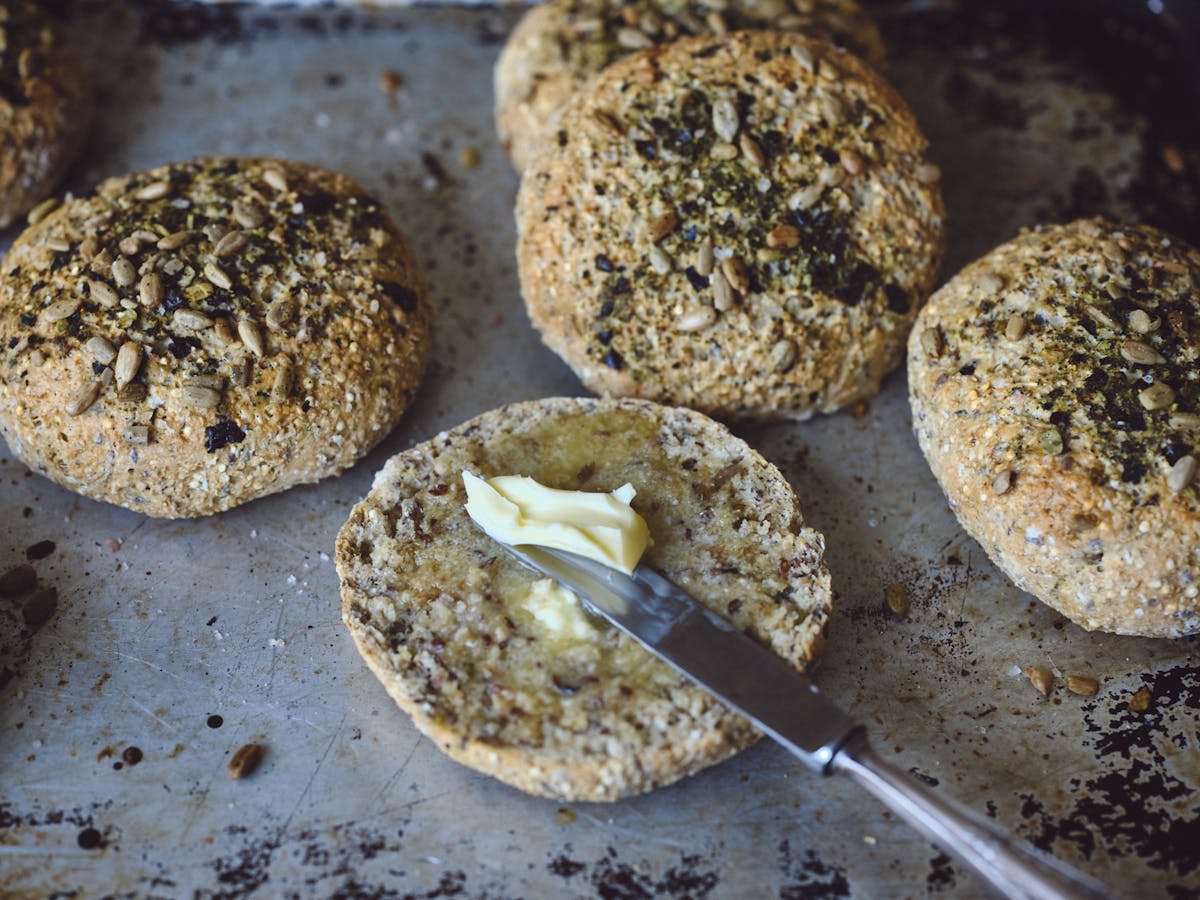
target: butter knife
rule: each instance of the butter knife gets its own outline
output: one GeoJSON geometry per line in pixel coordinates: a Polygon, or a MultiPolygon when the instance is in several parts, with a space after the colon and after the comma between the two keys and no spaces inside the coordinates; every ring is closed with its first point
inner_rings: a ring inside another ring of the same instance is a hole
{"type": "Polygon", "coordinates": [[[921,834],[976,873],[998,896],[1020,900],[1068,900],[1111,897],[1104,885],[1018,839],[966,807],[938,793],[908,773],[883,760],[871,748],[864,728],[823,696],[811,681],[653,570],[640,565],[631,576],[574,553],[539,546],[502,544],[515,558],[573,591],[588,607],[757,726],[818,773],[848,775],[912,825],[921,834]]]}

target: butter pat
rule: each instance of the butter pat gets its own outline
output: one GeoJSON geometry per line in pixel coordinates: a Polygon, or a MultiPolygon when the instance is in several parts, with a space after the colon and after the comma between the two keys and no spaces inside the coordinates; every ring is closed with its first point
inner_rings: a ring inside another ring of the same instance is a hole
{"type": "Polygon", "coordinates": [[[547,578],[534,581],[521,605],[543,629],[561,639],[585,641],[595,636],[596,631],[583,608],[578,597],[571,591],[552,579],[547,578]]]}
{"type": "Polygon", "coordinates": [[[531,544],[573,552],[629,574],[633,571],[649,543],[649,531],[644,519],[629,506],[636,493],[632,485],[626,484],[609,493],[551,489],[525,476],[501,476],[484,480],[464,470],[463,478],[468,497],[466,511],[493,539],[509,545],[531,544]]]}

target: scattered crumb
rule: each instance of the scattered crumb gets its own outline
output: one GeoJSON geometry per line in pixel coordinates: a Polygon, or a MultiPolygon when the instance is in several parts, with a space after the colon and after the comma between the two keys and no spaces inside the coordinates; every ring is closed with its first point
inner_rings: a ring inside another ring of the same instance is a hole
{"type": "Polygon", "coordinates": [[[1148,687],[1142,687],[1129,698],[1128,707],[1131,711],[1138,712],[1144,712],[1149,708],[1151,696],[1148,687]]]}
{"type": "Polygon", "coordinates": [[[1161,153],[1162,160],[1169,170],[1176,174],[1182,174],[1185,170],[1186,164],[1183,156],[1180,150],[1174,144],[1167,144],[1162,148],[1161,153]]]}
{"type": "Polygon", "coordinates": [[[1085,676],[1069,675],[1066,678],[1066,687],[1071,692],[1083,696],[1094,696],[1098,691],[1099,685],[1097,679],[1085,676]]]}
{"type": "Polygon", "coordinates": [[[273,648],[281,648],[285,646],[285,641],[281,639],[273,638],[268,640],[268,645],[273,648]]]}
{"type": "Polygon", "coordinates": [[[887,606],[892,613],[901,618],[907,618],[911,608],[911,598],[908,590],[903,584],[897,583],[888,584],[885,590],[885,601],[887,606]]]}
{"type": "Polygon", "coordinates": [[[114,553],[119,551],[122,545],[121,541],[114,539],[110,539],[106,541],[106,548],[114,553]]]}
{"type": "Polygon", "coordinates": [[[391,98],[404,87],[405,81],[403,74],[396,70],[392,69],[385,69],[379,73],[377,81],[380,90],[391,98]]]}
{"type": "Polygon", "coordinates": [[[228,774],[235,779],[240,779],[253,773],[259,766],[265,753],[265,748],[262,744],[251,743],[242,746],[232,756],[227,766],[228,774]]]}
{"type": "Polygon", "coordinates": [[[475,169],[480,163],[481,159],[481,155],[479,150],[473,146],[464,146],[459,150],[458,159],[461,166],[467,169],[475,169]]]}

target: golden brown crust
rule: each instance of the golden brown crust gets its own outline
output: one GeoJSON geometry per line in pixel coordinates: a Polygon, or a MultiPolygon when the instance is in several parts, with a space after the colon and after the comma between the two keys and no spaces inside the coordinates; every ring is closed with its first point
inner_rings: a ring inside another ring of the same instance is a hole
{"type": "Polygon", "coordinates": [[[881,69],[887,59],[883,41],[872,19],[855,0],[803,0],[791,4],[780,0],[740,0],[708,4],[686,0],[637,0],[628,3],[611,0],[552,0],[530,8],[511,34],[497,62],[495,73],[497,131],[518,172],[526,169],[538,145],[554,137],[555,120],[562,107],[604,68],[637,49],[686,37],[725,33],[729,31],[767,29],[805,34],[850,50],[881,69]]]}
{"type": "Polygon", "coordinates": [[[636,400],[553,399],[511,405],[485,414],[389,460],[338,536],[337,563],[342,582],[343,616],[365,660],[421,731],[453,758],[531,793],[577,800],[612,800],[665,784],[726,758],[758,737],[749,725],[614,629],[598,624],[595,639],[563,645],[543,632],[519,603],[535,578],[473,524],[465,512],[461,473],[528,474],[555,488],[608,491],[627,481],[639,492],[632,505],[647,519],[654,543],[644,560],[803,671],[813,663],[827,619],[831,594],[820,535],[803,526],[795,495],[778,470],[721,426],[693,411],[667,408],[636,400]]]}
{"type": "Polygon", "coordinates": [[[1200,429],[1200,252],[1155,229],[1093,219],[1027,231],[965,268],[932,297],[913,330],[908,349],[910,395],[917,438],[960,521],[1015,583],[1087,629],[1170,638],[1200,631],[1200,498],[1194,472],[1200,429]]]}
{"type": "Polygon", "coordinates": [[[45,198],[62,178],[77,152],[90,118],[90,100],[81,63],[56,24],[36,3],[19,0],[10,0],[0,5],[4,43],[0,53],[0,228],[6,227],[45,198]]]}
{"type": "Polygon", "coordinates": [[[876,392],[884,374],[901,361],[906,333],[932,283],[943,251],[942,208],[936,168],[924,162],[925,143],[907,107],[886,82],[846,52],[796,36],[743,31],[724,40],[697,37],[637,54],[610,66],[564,113],[559,141],[544,150],[523,178],[517,206],[519,276],[527,309],[542,338],[594,391],[687,405],[723,418],[800,419],[841,407],[876,392]]]}
{"type": "Polygon", "coordinates": [[[405,239],[380,206],[348,178],[301,164],[257,158],[228,158],[181,163],[104,182],[92,196],[69,201],[21,234],[6,257],[0,277],[0,430],[16,455],[47,476],[84,495],[157,516],[203,516],[300,483],[312,482],[347,468],[392,429],[414,394],[429,355],[429,318],[423,283],[405,239]]]}

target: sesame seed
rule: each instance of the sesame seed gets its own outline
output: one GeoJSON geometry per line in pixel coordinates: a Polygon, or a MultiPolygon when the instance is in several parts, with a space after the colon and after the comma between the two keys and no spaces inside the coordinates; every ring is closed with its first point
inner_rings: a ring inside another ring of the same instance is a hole
{"type": "Polygon", "coordinates": [[[138,341],[125,341],[118,352],[114,368],[115,379],[118,389],[131,382],[135,378],[143,358],[143,347],[138,341]]]}
{"type": "Polygon", "coordinates": [[[98,398],[101,386],[98,381],[91,381],[74,391],[68,398],[64,407],[66,414],[73,417],[80,415],[91,407],[98,398]]]}
{"type": "Polygon", "coordinates": [[[1189,454],[1178,459],[1167,473],[1166,480],[1168,488],[1172,493],[1180,493],[1193,481],[1197,468],[1197,462],[1195,457],[1189,454]]]}

